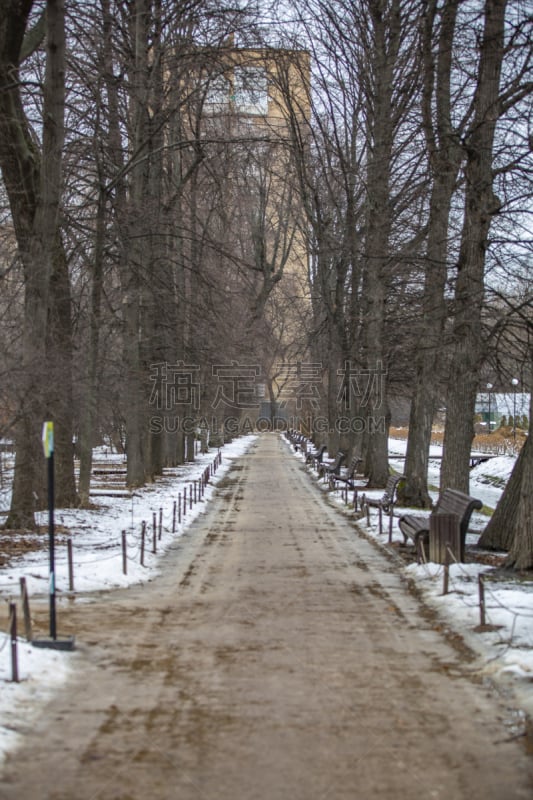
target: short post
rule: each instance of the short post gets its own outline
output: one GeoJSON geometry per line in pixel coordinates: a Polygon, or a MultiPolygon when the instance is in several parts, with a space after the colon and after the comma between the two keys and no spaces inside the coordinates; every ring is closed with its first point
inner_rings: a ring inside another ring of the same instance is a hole
{"type": "Polygon", "coordinates": [[[392,504],[389,509],[389,528],[388,543],[392,545],[393,527],[393,519],[394,517],[392,504]]]}
{"type": "Polygon", "coordinates": [[[74,593],[74,578],[73,555],[73,546],[72,539],[69,537],[67,541],[68,570],[69,580],[69,591],[74,593]]]}
{"type": "Polygon", "coordinates": [[[183,514],[184,518],[186,516],[187,506],[187,489],[188,488],[184,487],[183,496],[183,514]]]}
{"type": "Polygon", "coordinates": [[[366,503],[365,506],[366,515],[366,519],[367,527],[371,526],[370,525],[370,508],[368,503],[366,503]]]}
{"type": "Polygon", "coordinates": [[[193,485],[191,482],[190,486],[189,497],[189,506],[191,510],[193,506],[193,485]]]}
{"type": "Polygon", "coordinates": [[[176,501],[174,501],[173,504],[173,512],[172,529],[172,533],[175,533],[176,529],[176,501]]]}
{"type": "Polygon", "coordinates": [[[18,665],[17,642],[17,619],[16,602],[10,602],[9,605],[10,623],[11,651],[12,679],[13,682],[19,682],[18,665]]]}
{"type": "Polygon", "coordinates": [[[142,522],[141,537],[140,558],[140,562],[141,566],[145,566],[145,546],[146,524],[145,520],[142,522]]]}
{"type": "Polygon", "coordinates": [[[444,562],[443,583],[443,595],[447,595],[449,591],[449,578],[450,556],[450,544],[447,542],[446,546],[444,562]]]}
{"type": "Polygon", "coordinates": [[[182,498],[181,493],[178,493],[178,524],[181,524],[182,508],[182,498]]]}
{"type": "Polygon", "coordinates": [[[152,553],[155,554],[157,553],[157,521],[156,514],[157,513],[153,512],[153,534],[152,553]]]}
{"type": "Polygon", "coordinates": [[[485,626],[486,622],[485,596],[484,589],[484,585],[483,574],[478,575],[479,608],[480,606],[480,626],[485,626]]]}
{"type": "Polygon", "coordinates": [[[379,503],[378,510],[379,529],[379,533],[381,536],[383,527],[382,524],[382,516],[383,514],[382,507],[381,503],[379,503]]]}
{"type": "Polygon", "coordinates": [[[122,529],[122,564],[123,574],[127,576],[127,550],[126,531],[122,529]]]}
{"type": "Polygon", "coordinates": [[[20,577],[21,600],[22,604],[26,637],[27,641],[31,641],[33,637],[32,634],[32,628],[29,601],[29,596],[27,588],[26,577],[20,577]]]}
{"type": "Polygon", "coordinates": [[[164,509],[160,508],[159,513],[159,518],[158,537],[160,541],[162,537],[162,526],[163,514],[163,510],[164,509]]]}

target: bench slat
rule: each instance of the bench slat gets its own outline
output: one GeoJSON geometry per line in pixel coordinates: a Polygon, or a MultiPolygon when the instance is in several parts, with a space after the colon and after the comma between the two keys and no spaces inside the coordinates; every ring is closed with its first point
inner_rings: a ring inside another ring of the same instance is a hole
{"type": "Polygon", "coordinates": [[[480,500],[453,489],[445,489],[442,493],[433,512],[429,515],[425,516],[409,514],[402,515],[399,520],[399,526],[406,544],[408,538],[412,539],[418,551],[421,540],[425,545],[429,543],[430,520],[432,515],[439,514],[456,514],[459,519],[461,542],[461,560],[463,560],[466,535],[471,516],[474,510],[482,509],[482,504],[480,500]]]}

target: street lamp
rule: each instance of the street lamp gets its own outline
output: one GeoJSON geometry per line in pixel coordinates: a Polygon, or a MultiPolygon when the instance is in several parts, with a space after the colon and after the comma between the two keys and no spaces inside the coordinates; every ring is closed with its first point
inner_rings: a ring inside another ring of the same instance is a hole
{"type": "Polygon", "coordinates": [[[513,440],[516,445],[516,388],[519,384],[519,380],[514,377],[511,381],[513,388],[513,440]]]}
{"type": "Polygon", "coordinates": [[[490,435],[491,431],[491,391],[493,388],[493,384],[489,382],[486,385],[487,390],[488,394],[488,432],[490,435]]]}

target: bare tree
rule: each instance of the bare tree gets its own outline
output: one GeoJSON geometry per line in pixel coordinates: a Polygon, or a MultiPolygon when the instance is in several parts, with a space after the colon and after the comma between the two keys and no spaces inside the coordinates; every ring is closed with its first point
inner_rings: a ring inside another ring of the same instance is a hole
{"type": "Polygon", "coordinates": [[[454,129],[452,117],[452,78],[453,48],[458,6],[458,0],[450,0],[439,7],[436,2],[428,3],[421,21],[421,41],[423,72],[423,90],[421,94],[422,118],[432,182],[427,225],[427,239],[423,283],[423,294],[418,325],[414,323],[418,339],[415,355],[416,368],[412,395],[405,469],[406,481],[400,493],[405,505],[427,507],[431,504],[427,485],[428,461],[433,422],[442,386],[445,361],[443,357],[443,338],[447,316],[446,290],[448,273],[449,221],[453,196],[456,189],[462,154],[460,143],[460,130],[454,129]]]}
{"type": "Polygon", "coordinates": [[[44,479],[40,429],[46,416],[56,422],[55,443],[57,474],[57,501],[65,506],[75,501],[73,466],[71,403],[71,354],[70,289],[65,256],[60,233],[61,171],[64,130],[65,35],[64,28],[64,6],[60,0],[46,2],[46,13],[33,29],[29,28],[33,2],[16,3],[5,1],[0,6],[2,21],[0,28],[0,165],[9,200],[25,282],[24,329],[20,420],[16,432],[17,447],[11,511],[7,526],[32,526],[35,495],[40,505],[44,503],[44,479]],[[38,144],[24,108],[24,98],[20,75],[22,62],[40,45],[44,31],[46,45],[46,62],[43,88],[42,143],[38,144]]]}
{"type": "MultiPolygon", "coordinates": [[[[346,416],[365,422],[365,439],[351,431],[342,435],[342,445],[366,449],[366,468],[373,485],[384,485],[388,472],[388,388],[397,342],[387,337],[392,315],[397,316],[401,281],[399,268],[412,246],[412,230],[407,222],[420,178],[417,174],[419,158],[415,153],[411,110],[417,83],[416,50],[412,47],[416,6],[404,7],[399,3],[370,2],[331,4],[319,2],[306,5],[304,20],[312,19],[306,29],[315,62],[314,86],[317,99],[310,128],[313,141],[311,160],[302,152],[301,185],[314,238],[312,275],[316,328],[323,336],[328,365],[327,392],[331,450],[341,444],[340,428],[344,426],[346,416]],[[378,391],[351,391],[358,384],[374,381],[378,391]]],[[[302,140],[295,125],[295,141],[302,140]]]]}
{"type": "MultiPolygon", "coordinates": [[[[485,286],[486,255],[489,233],[494,216],[501,211],[502,201],[494,192],[494,151],[498,122],[502,115],[531,91],[531,82],[526,80],[527,68],[523,62],[508,76],[505,71],[506,41],[506,15],[507,3],[503,0],[486,0],[484,5],[483,26],[475,89],[472,101],[472,119],[463,141],[466,159],[464,213],[455,289],[453,327],[453,349],[440,486],[457,488],[467,492],[469,484],[469,456],[474,433],[473,426],[475,401],[484,349],[482,335],[482,314],[485,286]],[[502,68],[506,79],[501,87],[502,68]]],[[[526,55],[526,65],[530,56],[526,55]]]]}

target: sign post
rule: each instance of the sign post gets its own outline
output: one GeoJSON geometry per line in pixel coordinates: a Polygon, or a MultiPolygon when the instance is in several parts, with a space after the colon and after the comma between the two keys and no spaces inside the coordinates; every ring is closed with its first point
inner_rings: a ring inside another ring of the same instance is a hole
{"type": "Polygon", "coordinates": [[[70,636],[58,638],[57,634],[56,613],[56,591],[55,558],[54,488],[54,424],[51,420],[43,423],[42,440],[44,454],[47,464],[48,486],[49,534],[49,604],[50,626],[50,638],[38,639],[32,639],[32,645],[39,647],[45,647],[63,650],[72,650],[74,646],[74,638],[70,636]]]}
{"type": "Polygon", "coordinates": [[[50,636],[54,641],[57,637],[56,618],[55,568],[55,541],[54,518],[54,425],[52,421],[48,421],[43,424],[42,440],[45,458],[47,462],[48,486],[49,533],[49,596],[50,618],[50,636]]]}

